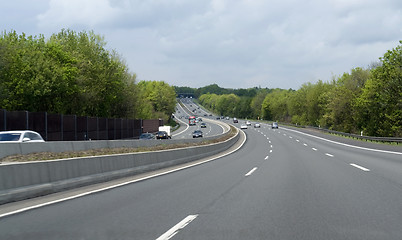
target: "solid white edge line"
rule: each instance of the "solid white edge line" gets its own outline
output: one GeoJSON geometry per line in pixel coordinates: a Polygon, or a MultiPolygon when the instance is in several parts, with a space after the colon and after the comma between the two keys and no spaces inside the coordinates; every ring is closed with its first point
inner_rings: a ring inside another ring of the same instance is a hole
{"type": "MultiPolygon", "coordinates": [[[[186,125],[186,128],[180,132],[176,133],[177,134],[172,134],[173,137],[177,136],[186,131],[189,127],[189,125],[184,121],[179,118],[176,117],[176,115],[174,115],[175,119],[179,119],[178,120],[186,125]]],[[[185,110],[180,106],[182,105],[178,104],[182,110],[183,111],[185,110]]]]}
{"type": "Polygon", "coordinates": [[[174,226],[162,235],[155,240],[167,240],[171,238],[179,232],[179,231],[185,227],[195,219],[199,216],[197,215],[189,215],[180,222],[174,226]]]}
{"type": "MultiPolygon", "coordinates": [[[[331,143],[340,145],[353,148],[364,150],[377,152],[384,153],[388,153],[393,154],[402,155],[402,152],[396,152],[383,150],[375,149],[368,148],[351,145],[334,141],[323,138],[305,133],[296,130],[285,128],[283,128],[283,129],[299,133],[300,134],[304,135],[318,139],[329,142],[331,143]]],[[[297,139],[296,141],[298,141],[297,139]]]]}
{"type": "Polygon", "coordinates": [[[62,202],[70,200],[88,195],[108,190],[126,185],[142,181],[156,177],[168,174],[188,168],[203,164],[229,155],[238,150],[243,146],[247,139],[247,136],[241,131],[239,131],[239,134],[244,134],[244,140],[237,148],[232,151],[222,155],[205,160],[200,162],[174,169],[164,172],[155,174],[141,178],[118,184],[103,188],[95,190],[64,198],[36,205],[20,209],[6,213],[0,215],[0,219],[4,217],[10,216],[16,214],[31,210],[62,202]]]}
{"type": "Polygon", "coordinates": [[[359,169],[367,172],[371,170],[366,168],[365,168],[359,165],[352,163],[350,163],[350,165],[359,169]]]}
{"type": "Polygon", "coordinates": [[[259,168],[255,167],[246,174],[245,175],[246,177],[249,176],[255,172],[255,171],[259,168]]]}

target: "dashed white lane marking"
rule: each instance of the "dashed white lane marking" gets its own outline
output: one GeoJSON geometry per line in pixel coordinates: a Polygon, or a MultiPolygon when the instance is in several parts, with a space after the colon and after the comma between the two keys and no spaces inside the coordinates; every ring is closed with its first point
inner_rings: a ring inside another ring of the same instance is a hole
{"type": "Polygon", "coordinates": [[[350,165],[359,169],[367,172],[371,170],[366,168],[365,168],[359,165],[352,163],[350,165]]]}
{"type": "Polygon", "coordinates": [[[327,153],[325,153],[325,155],[330,157],[334,157],[334,155],[327,153]]]}
{"type": "Polygon", "coordinates": [[[288,137],[291,139],[294,137],[290,136],[288,137]]]}
{"type": "Polygon", "coordinates": [[[246,177],[249,176],[255,172],[255,171],[259,168],[255,167],[246,174],[245,175],[246,177]]]}
{"type": "Polygon", "coordinates": [[[272,151],[274,150],[270,150],[270,153],[274,152],[272,151]]]}
{"type": "Polygon", "coordinates": [[[156,239],[157,240],[166,240],[170,239],[175,235],[182,229],[185,227],[195,219],[199,216],[197,215],[189,215],[180,222],[170,229],[165,233],[156,239]]]}
{"type": "Polygon", "coordinates": [[[296,141],[299,142],[301,141],[297,139],[296,141]]]}
{"type": "Polygon", "coordinates": [[[266,155],[265,160],[268,160],[269,156],[267,156],[266,155]]]}
{"type": "Polygon", "coordinates": [[[312,148],[312,150],[317,151],[317,149],[316,148],[312,148]]]}
{"type": "Polygon", "coordinates": [[[309,146],[305,143],[303,145],[305,146],[309,146]]]}
{"type": "Polygon", "coordinates": [[[368,148],[351,145],[334,141],[319,137],[305,133],[296,130],[285,128],[284,129],[286,130],[295,132],[301,134],[318,139],[329,142],[331,143],[340,145],[353,148],[369,151],[373,151],[378,152],[391,154],[402,155],[402,152],[396,152],[383,150],[375,149],[368,148]]]}
{"type": "Polygon", "coordinates": [[[274,145],[270,145],[270,148],[274,147],[272,146],[274,145]]]}

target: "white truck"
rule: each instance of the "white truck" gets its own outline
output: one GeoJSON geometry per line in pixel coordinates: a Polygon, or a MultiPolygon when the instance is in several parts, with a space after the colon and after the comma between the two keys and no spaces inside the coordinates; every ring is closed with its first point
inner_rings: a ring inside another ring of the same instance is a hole
{"type": "Polygon", "coordinates": [[[163,131],[167,133],[169,140],[171,137],[171,126],[159,126],[159,131],[163,131]]]}

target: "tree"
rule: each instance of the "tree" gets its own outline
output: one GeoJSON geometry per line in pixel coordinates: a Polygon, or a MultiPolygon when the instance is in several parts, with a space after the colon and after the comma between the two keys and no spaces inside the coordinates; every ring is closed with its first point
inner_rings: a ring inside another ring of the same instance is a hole
{"type": "Polygon", "coordinates": [[[218,95],[220,95],[227,94],[227,90],[218,86],[217,84],[213,84],[200,88],[198,88],[195,92],[195,94],[197,98],[202,95],[205,94],[210,93],[214,93],[218,95]]]}
{"type": "Polygon", "coordinates": [[[140,97],[139,110],[139,117],[144,119],[155,118],[161,118],[167,121],[170,117],[170,115],[174,112],[176,104],[176,94],[173,87],[169,86],[166,82],[162,81],[139,81],[138,85],[140,97]]]}
{"type": "Polygon", "coordinates": [[[333,129],[340,131],[354,133],[358,133],[359,130],[355,120],[357,116],[357,111],[354,105],[357,97],[360,96],[363,87],[370,76],[370,71],[359,68],[351,69],[351,73],[345,73],[335,81],[333,82],[333,86],[328,93],[328,99],[330,99],[326,107],[326,113],[321,124],[333,129]]]}
{"type": "Polygon", "coordinates": [[[267,94],[272,91],[266,89],[262,89],[258,91],[255,97],[253,97],[250,103],[250,107],[252,112],[252,117],[256,119],[258,118],[262,118],[262,104],[267,94]]]}
{"type": "Polygon", "coordinates": [[[135,74],[130,74],[124,62],[115,51],[109,51],[105,48],[106,44],[102,37],[91,32],[83,32],[77,33],[70,30],[62,30],[60,33],[54,34],[47,41],[42,34],[34,37],[23,34],[19,35],[14,31],[9,33],[3,33],[0,38],[0,61],[1,65],[0,72],[1,85],[0,96],[0,107],[12,110],[45,111],[54,113],[84,115],[104,117],[126,117],[135,115],[135,74]]]}
{"type": "Polygon", "coordinates": [[[361,128],[367,135],[378,136],[393,136],[398,137],[402,136],[402,46],[400,44],[392,50],[387,51],[380,59],[382,64],[371,71],[371,77],[367,81],[360,97],[356,101],[356,108],[359,110],[358,123],[361,128]]]}
{"type": "Polygon", "coordinates": [[[240,97],[239,97],[234,94],[223,94],[225,95],[220,95],[218,100],[217,102],[216,109],[220,115],[225,116],[234,116],[234,113],[238,104],[240,100],[240,97]]]}
{"type": "Polygon", "coordinates": [[[263,114],[263,118],[267,120],[280,121],[285,122],[283,121],[288,121],[289,115],[288,110],[289,92],[286,90],[279,89],[275,89],[275,90],[268,94],[266,96],[262,104],[263,114]]]}

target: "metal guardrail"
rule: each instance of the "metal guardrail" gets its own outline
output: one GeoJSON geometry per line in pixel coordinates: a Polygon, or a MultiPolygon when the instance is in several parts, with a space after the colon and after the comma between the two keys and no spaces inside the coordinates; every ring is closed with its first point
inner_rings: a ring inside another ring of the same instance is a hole
{"type": "Polygon", "coordinates": [[[298,125],[287,123],[282,123],[282,122],[279,124],[291,126],[299,128],[308,128],[315,129],[320,131],[329,133],[343,136],[361,140],[370,141],[382,142],[393,143],[399,144],[402,143],[402,138],[396,137],[379,137],[367,136],[363,136],[355,134],[347,133],[342,132],[323,128],[311,126],[298,125]]]}
{"type": "Polygon", "coordinates": [[[311,128],[326,132],[333,134],[341,135],[342,136],[354,138],[367,141],[373,141],[384,142],[395,143],[397,144],[402,143],[402,138],[388,137],[381,137],[363,136],[355,134],[346,133],[332,130],[321,128],[309,126],[306,126],[306,128],[311,128]]]}

